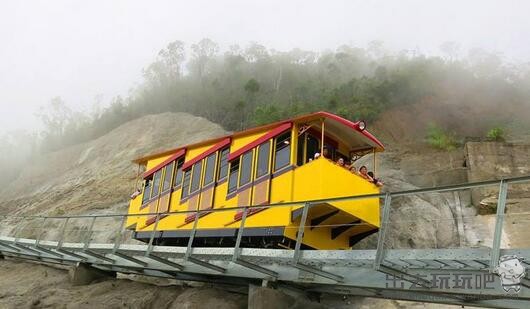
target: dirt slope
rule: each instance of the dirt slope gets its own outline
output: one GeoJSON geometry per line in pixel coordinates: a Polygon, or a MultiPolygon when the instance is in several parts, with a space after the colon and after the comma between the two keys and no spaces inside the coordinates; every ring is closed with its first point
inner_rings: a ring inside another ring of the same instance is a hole
{"type": "Polygon", "coordinates": [[[232,293],[210,287],[201,287],[191,288],[177,284],[172,284],[167,280],[152,280],[155,284],[150,284],[124,279],[113,279],[91,284],[87,286],[72,286],[68,280],[68,274],[65,270],[37,264],[20,262],[9,260],[1,260],[0,265],[0,308],[4,309],[27,308],[63,308],[67,309],[90,308],[184,308],[188,309],[211,308],[233,309],[246,308],[247,296],[243,294],[232,293]]]}

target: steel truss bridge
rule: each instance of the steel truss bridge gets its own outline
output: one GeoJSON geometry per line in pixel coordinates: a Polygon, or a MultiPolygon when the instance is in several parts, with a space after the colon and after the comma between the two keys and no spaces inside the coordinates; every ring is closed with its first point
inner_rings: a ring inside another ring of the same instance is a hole
{"type": "MultiPolygon", "coordinates": [[[[530,278],[528,274],[521,280],[521,290],[517,293],[508,293],[503,289],[499,275],[494,272],[501,256],[515,255],[526,260],[525,266],[530,266],[530,249],[500,249],[507,194],[510,185],[530,182],[530,176],[397,192],[290,203],[272,204],[265,207],[282,207],[303,206],[294,250],[244,248],[240,246],[246,219],[250,207],[229,208],[233,211],[242,208],[243,214],[235,246],[231,248],[201,248],[192,246],[197,230],[197,218],[190,233],[188,247],[155,246],[156,228],[160,214],[107,214],[68,216],[4,216],[4,221],[19,222],[16,228],[5,236],[0,236],[0,252],[2,256],[67,265],[83,264],[106,271],[172,278],[182,280],[241,285],[260,284],[267,282],[306,293],[325,293],[472,306],[507,308],[530,308],[530,278]],[[498,185],[499,193],[492,247],[474,248],[426,249],[390,249],[385,243],[389,226],[393,198],[417,195],[466,190],[498,185]],[[330,201],[345,201],[365,198],[381,198],[383,202],[382,218],[376,250],[301,250],[305,228],[311,228],[306,222],[310,205],[330,201]],[[129,232],[124,228],[127,216],[158,216],[148,244],[136,244],[125,235],[129,232]],[[96,221],[107,218],[122,223],[116,225],[116,236],[112,242],[97,242],[92,240],[95,231],[96,221]],[[87,222],[82,241],[68,242],[68,231],[80,220],[87,222]],[[21,237],[24,220],[41,222],[40,232],[34,237],[21,237]],[[44,239],[45,231],[50,232],[50,221],[61,221],[56,227],[55,239],[44,239]]],[[[227,208],[212,211],[228,211],[227,208]]]]}

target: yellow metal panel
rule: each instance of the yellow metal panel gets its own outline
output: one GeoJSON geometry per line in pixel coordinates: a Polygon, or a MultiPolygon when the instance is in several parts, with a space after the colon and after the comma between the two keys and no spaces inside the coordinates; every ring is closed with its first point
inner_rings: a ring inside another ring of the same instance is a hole
{"type": "Polygon", "coordinates": [[[265,130],[263,131],[248,135],[239,137],[232,140],[232,144],[230,150],[230,152],[234,152],[250,143],[264,135],[269,132],[269,130],[265,130]]]}
{"type": "Polygon", "coordinates": [[[211,143],[209,144],[194,148],[190,148],[186,150],[185,161],[185,162],[190,160],[191,159],[192,159],[203,153],[210,148],[215,145],[215,143],[211,143]]]}
{"type": "MultiPolygon", "coordinates": [[[[339,167],[332,162],[324,158],[320,158],[294,170],[296,182],[294,188],[294,200],[310,200],[314,199],[338,197],[379,193],[378,187],[344,168],[339,167]]],[[[341,202],[333,202],[332,205],[344,211],[348,212],[362,220],[379,227],[379,198],[372,198],[370,199],[341,202]]]]}
{"type": "Polygon", "coordinates": [[[148,161],[147,160],[146,169],[147,171],[151,169],[170,157],[170,155],[166,155],[168,156],[164,156],[152,159],[148,161]]]}

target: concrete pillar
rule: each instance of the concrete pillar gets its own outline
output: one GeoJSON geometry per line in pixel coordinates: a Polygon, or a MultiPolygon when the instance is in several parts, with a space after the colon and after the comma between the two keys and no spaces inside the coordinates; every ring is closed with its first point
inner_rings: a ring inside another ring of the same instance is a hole
{"type": "Polygon", "coordinates": [[[77,263],[77,265],[72,267],[69,271],[69,275],[70,281],[74,286],[87,285],[93,282],[107,279],[112,278],[116,278],[116,272],[105,271],[92,267],[88,264],[84,263],[77,263]]]}

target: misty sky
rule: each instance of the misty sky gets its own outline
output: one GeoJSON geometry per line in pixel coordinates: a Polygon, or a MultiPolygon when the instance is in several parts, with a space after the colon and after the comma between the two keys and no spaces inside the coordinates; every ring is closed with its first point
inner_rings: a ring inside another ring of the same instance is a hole
{"type": "Polygon", "coordinates": [[[478,47],[497,52],[510,62],[530,62],[530,23],[528,16],[530,5],[525,1],[332,1],[170,1],[16,1],[0,0],[0,132],[22,127],[35,128],[34,113],[38,107],[47,103],[53,96],[61,96],[72,108],[81,109],[91,104],[96,96],[102,95],[105,103],[117,95],[127,95],[129,89],[141,80],[141,69],[154,59],[158,51],[174,40],[182,40],[189,45],[205,37],[210,38],[224,47],[237,43],[244,46],[252,40],[278,50],[289,50],[295,47],[314,50],[332,49],[344,43],[364,47],[370,41],[381,40],[392,50],[409,49],[428,54],[437,54],[441,43],[448,41],[459,42],[463,50],[478,47]]]}

